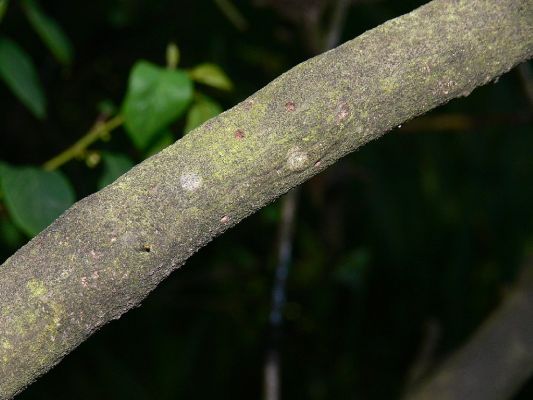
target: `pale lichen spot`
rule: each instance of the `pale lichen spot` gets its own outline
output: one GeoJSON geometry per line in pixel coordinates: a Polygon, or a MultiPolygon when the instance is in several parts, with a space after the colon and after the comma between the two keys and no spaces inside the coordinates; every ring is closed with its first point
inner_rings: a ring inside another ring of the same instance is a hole
{"type": "Polygon", "coordinates": [[[180,176],[180,184],[183,189],[188,192],[193,192],[200,188],[203,184],[203,180],[201,176],[195,173],[185,173],[180,176]]]}
{"type": "Polygon", "coordinates": [[[295,148],[290,149],[287,155],[287,166],[289,170],[297,172],[298,171],[302,171],[308,166],[309,158],[306,152],[302,150],[298,147],[293,147],[295,148]]]}
{"type": "Polygon", "coordinates": [[[8,339],[3,339],[1,343],[1,347],[4,349],[9,350],[13,348],[13,346],[10,341],[6,340],[8,339]]]}
{"type": "Polygon", "coordinates": [[[40,297],[46,294],[47,291],[45,286],[44,283],[38,280],[33,279],[26,284],[26,286],[30,293],[31,297],[40,297]]]}

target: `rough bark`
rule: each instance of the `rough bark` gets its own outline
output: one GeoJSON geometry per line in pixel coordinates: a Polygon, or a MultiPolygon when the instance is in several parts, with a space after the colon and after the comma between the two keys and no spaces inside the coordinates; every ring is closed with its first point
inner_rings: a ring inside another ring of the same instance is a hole
{"type": "Polygon", "coordinates": [[[408,14],[390,21],[337,48],[297,66],[281,76],[243,102],[197,129],[167,149],[147,160],[106,188],[78,202],[49,227],[0,266],[0,399],[9,399],[50,368],[101,326],[139,304],[156,285],[206,243],[256,210],[327,167],[343,156],[405,121],[459,96],[466,96],[476,87],[492,80],[533,55],[533,0],[436,0],[408,14]]]}
{"type": "Polygon", "coordinates": [[[524,269],[522,278],[517,286],[469,341],[432,374],[416,391],[406,397],[406,400],[453,400],[457,399],[480,400],[510,400],[533,373],[533,256],[524,269]]]}

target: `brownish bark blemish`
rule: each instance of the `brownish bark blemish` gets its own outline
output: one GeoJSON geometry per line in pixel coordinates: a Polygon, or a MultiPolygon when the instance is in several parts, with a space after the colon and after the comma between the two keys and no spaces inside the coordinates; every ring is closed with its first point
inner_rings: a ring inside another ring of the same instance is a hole
{"type": "Polygon", "coordinates": [[[347,119],[350,114],[350,109],[347,103],[341,103],[338,108],[337,117],[337,121],[338,123],[342,122],[347,119]]]}

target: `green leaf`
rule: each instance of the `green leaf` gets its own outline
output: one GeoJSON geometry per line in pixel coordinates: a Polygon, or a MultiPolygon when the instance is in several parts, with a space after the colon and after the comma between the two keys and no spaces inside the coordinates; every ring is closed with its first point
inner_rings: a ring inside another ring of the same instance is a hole
{"type": "Polygon", "coordinates": [[[23,0],[23,8],[30,23],[41,39],[49,49],[56,59],[61,63],[67,65],[71,63],[73,56],[73,47],[70,41],[56,21],[51,18],[44,13],[36,2],[32,0],[23,0]]]}
{"type": "Polygon", "coordinates": [[[11,40],[4,37],[0,37],[0,76],[11,90],[28,109],[37,117],[41,119],[45,117],[46,113],[45,109],[46,103],[44,93],[38,78],[36,70],[30,58],[23,49],[11,40]]]}
{"type": "Polygon", "coordinates": [[[201,96],[196,100],[190,108],[187,115],[185,127],[184,131],[187,133],[199,126],[206,121],[220,114],[223,110],[220,105],[213,100],[205,96],[201,96]]]}
{"type": "Polygon", "coordinates": [[[232,82],[219,66],[209,63],[205,63],[197,66],[190,70],[189,73],[190,77],[195,81],[215,88],[228,91],[232,90],[233,86],[232,82]]]}
{"type": "Polygon", "coordinates": [[[130,75],[127,93],[123,106],[123,111],[126,129],[137,148],[144,149],[150,145],[160,131],[182,115],[191,100],[193,92],[193,85],[186,73],[180,70],[170,70],[159,67],[145,61],[140,61],[135,64],[130,75]]]}
{"type": "Polygon", "coordinates": [[[50,224],[76,200],[73,188],[61,172],[57,171],[47,171],[34,167],[16,167],[3,164],[0,169],[0,181],[6,207],[14,222],[18,227],[30,236],[34,236],[50,224]]]}
{"type": "Polygon", "coordinates": [[[115,153],[105,152],[101,154],[104,168],[103,172],[98,181],[98,188],[101,189],[115,181],[119,177],[131,169],[135,164],[130,158],[125,155],[115,153]]]}

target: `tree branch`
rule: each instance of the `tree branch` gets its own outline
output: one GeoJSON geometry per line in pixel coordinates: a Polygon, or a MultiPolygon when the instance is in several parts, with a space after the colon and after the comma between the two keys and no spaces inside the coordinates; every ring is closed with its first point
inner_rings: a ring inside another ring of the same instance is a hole
{"type": "Polygon", "coordinates": [[[489,82],[533,54],[533,0],[434,0],[421,8],[386,23],[337,48],[297,66],[281,76],[240,104],[203,125],[168,148],[137,166],[105,189],[78,202],[49,227],[0,266],[0,399],[10,398],[48,370],[101,326],[139,304],[161,281],[210,240],[272,200],[321,171],[343,156],[401,123],[456,97],[468,95],[475,87],[489,82]]]}

